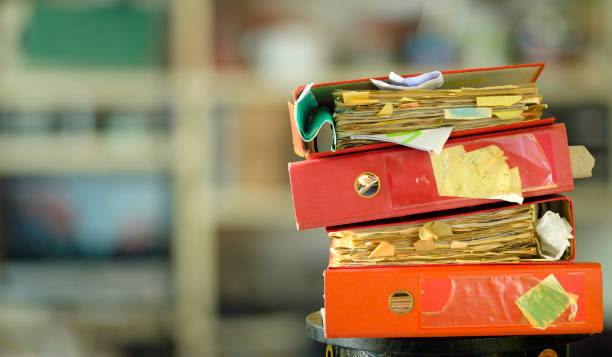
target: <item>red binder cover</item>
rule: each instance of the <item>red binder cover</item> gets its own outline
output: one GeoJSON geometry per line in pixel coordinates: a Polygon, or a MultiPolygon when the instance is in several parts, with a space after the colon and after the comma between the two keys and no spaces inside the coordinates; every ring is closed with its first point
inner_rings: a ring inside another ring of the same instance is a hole
{"type": "Polygon", "coordinates": [[[600,265],[596,263],[577,263],[562,265],[541,264],[537,265],[443,266],[428,267],[360,268],[331,269],[325,271],[325,302],[324,325],[326,338],[479,336],[542,334],[576,334],[601,332],[603,327],[602,292],[602,278],[600,265]]]}
{"type": "MultiPolygon", "coordinates": [[[[297,230],[353,223],[489,203],[496,201],[491,199],[439,196],[429,153],[399,146],[390,148],[290,163],[289,172],[296,220],[297,230]],[[374,195],[365,197],[356,191],[356,180],[365,174],[377,175],[380,185],[374,195]]],[[[564,124],[554,124],[531,128],[450,139],[444,148],[462,144],[467,152],[492,145],[498,146],[507,158],[508,167],[519,167],[523,197],[529,197],[564,192],[573,190],[573,178],[564,124]]]]}
{"type": "MultiPolygon", "coordinates": [[[[457,88],[469,86],[478,87],[534,82],[536,81],[544,67],[546,63],[533,63],[529,64],[513,65],[497,67],[441,71],[445,79],[445,83],[442,88],[457,88]]],[[[352,90],[375,89],[368,78],[314,84],[311,90],[320,105],[333,106],[332,91],[339,89],[352,90]]],[[[335,152],[312,153],[300,137],[294,117],[293,105],[289,104],[289,113],[291,124],[294,152],[300,156],[304,156],[308,159],[318,157],[322,154],[326,156],[358,151],[370,150],[398,145],[390,143],[383,143],[339,150],[335,152]]],[[[452,132],[450,137],[455,137],[511,129],[529,127],[542,124],[542,120],[546,120],[546,123],[551,123],[553,118],[530,121],[483,128],[452,132]]],[[[305,85],[296,88],[293,93],[293,101],[297,100],[305,85]]],[[[386,77],[376,77],[373,79],[386,80],[386,77]]],[[[416,76],[422,73],[402,76],[405,77],[416,76]]]]}
{"type": "MultiPolygon", "coordinates": [[[[453,210],[427,213],[423,214],[375,222],[368,224],[358,223],[349,225],[330,227],[326,227],[326,232],[367,228],[384,227],[416,223],[425,223],[431,221],[465,216],[501,210],[516,206],[520,206],[543,203],[561,202],[558,213],[568,221],[572,226],[572,230],[571,234],[576,237],[574,220],[573,201],[568,197],[560,195],[551,195],[551,196],[527,198],[521,205],[502,202],[472,207],[461,208],[453,210]]],[[[547,264],[567,264],[573,262],[575,258],[575,239],[570,239],[569,255],[562,256],[560,260],[547,262],[547,264]]],[[[527,261],[516,263],[477,263],[486,265],[495,264],[541,264],[542,262],[527,261]]],[[[408,265],[412,267],[416,266],[453,265],[467,265],[465,264],[427,264],[425,265],[408,265]]],[[[343,269],[332,266],[332,259],[330,253],[329,269],[343,269]]],[[[333,247],[333,242],[330,242],[330,247],[333,247]]],[[[395,265],[396,268],[403,265],[395,265]]]]}

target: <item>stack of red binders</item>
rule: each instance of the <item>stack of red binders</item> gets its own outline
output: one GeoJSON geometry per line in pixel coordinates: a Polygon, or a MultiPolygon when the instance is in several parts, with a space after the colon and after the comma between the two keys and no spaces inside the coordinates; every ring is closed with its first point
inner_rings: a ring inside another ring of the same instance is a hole
{"type": "MultiPolygon", "coordinates": [[[[293,98],[298,103],[303,91],[310,90],[316,100],[310,117],[300,119],[292,104],[290,108],[294,149],[305,160],[288,164],[297,230],[325,227],[331,239],[329,268],[324,272],[325,284],[323,318],[326,338],[386,337],[422,337],[597,333],[602,331],[602,268],[596,263],[574,263],[576,244],[580,238],[576,236],[572,200],[558,193],[574,190],[572,164],[564,124],[554,124],[554,118],[528,120],[453,131],[439,154],[392,143],[369,144],[319,153],[312,143],[304,139],[303,129],[324,104],[332,114],[337,101],[338,91],[372,91],[376,89],[367,79],[298,87],[293,98]],[[510,184],[518,187],[518,199],[502,194],[479,197],[478,192],[508,179],[508,172],[518,178],[510,184]]],[[[534,83],[545,64],[536,64],[442,72],[445,85],[440,89],[473,87],[508,88],[517,83],[534,83]]],[[[402,100],[415,102],[418,107],[419,100],[406,96],[402,100]]]]}

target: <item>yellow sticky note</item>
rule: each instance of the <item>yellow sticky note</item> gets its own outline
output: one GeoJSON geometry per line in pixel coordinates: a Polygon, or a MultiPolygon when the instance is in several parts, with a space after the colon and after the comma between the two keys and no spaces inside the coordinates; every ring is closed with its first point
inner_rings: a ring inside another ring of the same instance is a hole
{"type": "Polygon", "coordinates": [[[403,97],[398,100],[401,102],[413,102],[417,100],[413,99],[407,97],[403,97]]]}
{"type": "Polygon", "coordinates": [[[383,106],[383,108],[375,115],[378,117],[384,116],[388,116],[392,115],[393,111],[393,104],[389,103],[388,103],[383,106]]]}
{"type": "Polygon", "coordinates": [[[502,106],[510,106],[518,102],[523,98],[519,95],[511,95],[509,96],[485,96],[476,98],[477,106],[495,107],[502,106]]]}
{"type": "Polygon", "coordinates": [[[570,294],[566,292],[553,274],[551,274],[535,286],[516,299],[515,303],[524,316],[534,328],[545,329],[562,315],[571,304],[573,302],[570,294]]]}
{"type": "Polygon", "coordinates": [[[493,110],[492,113],[494,115],[500,119],[516,119],[521,118],[521,114],[523,111],[522,109],[519,109],[515,110],[493,110]]]}
{"type": "Polygon", "coordinates": [[[518,103],[525,104],[541,104],[541,97],[528,97],[523,99],[518,103]]]}
{"type": "Polygon", "coordinates": [[[353,91],[351,92],[344,92],[342,93],[344,105],[365,105],[369,104],[378,103],[378,100],[369,100],[370,92],[368,91],[353,91]]]}

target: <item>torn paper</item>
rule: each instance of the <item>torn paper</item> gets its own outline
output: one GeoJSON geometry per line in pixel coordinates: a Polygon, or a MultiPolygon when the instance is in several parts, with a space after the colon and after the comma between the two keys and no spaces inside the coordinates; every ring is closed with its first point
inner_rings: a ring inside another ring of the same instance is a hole
{"type": "Polygon", "coordinates": [[[557,213],[548,210],[536,223],[536,231],[541,239],[538,240],[539,246],[539,251],[540,255],[550,261],[554,261],[559,260],[566,250],[570,245],[569,239],[573,239],[572,231],[572,227],[568,221],[557,213]]]}
{"type": "Polygon", "coordinates": [[[564,313],[565,311],[573,302],[569,295],[563,288],[553,274],[551,274],[535,286],[516,299],[515,303],[532,327],[540,329],[545,329],[564,313]]]}
{"type": "Polygon", "coordinates": [[[435,250],[435,243],[433,239],[428,239],[430,240],[420,240],[416,241],[413,245],[416,251],[430,251],[435,250]]]}
{"type": "Polygon", "coordinates": [[[430,157],[439,195],[444,196],[477,198],[500,199],[512,202],[522,203],[522,189],[518,167],[510,169],[502,150],[494,144],[468,152],[466,152],[461,144],[450,148],[443,149],[440,154],[430,153],[430,157]]]}
{"type": "Polygon", "coordinates": [[[351,139],[355,139],[372,140],[390,142],[406,146],[425,151],[432,151],[436,153],[440,153],[444,145],[448,139],[452,131],[452,127],[442,127],[440,128],[430,129],[388,134],[362,135],[351,136],[351,139]]]}
{"type": "Polygon", "coordinates": [[[429,221],[419,229],[419,238],[422,240],[432,240],[430,239],[436,240],[441,237],[448,237],[453,235],[452,229],[448,223],[440,221],[429,221]]]}

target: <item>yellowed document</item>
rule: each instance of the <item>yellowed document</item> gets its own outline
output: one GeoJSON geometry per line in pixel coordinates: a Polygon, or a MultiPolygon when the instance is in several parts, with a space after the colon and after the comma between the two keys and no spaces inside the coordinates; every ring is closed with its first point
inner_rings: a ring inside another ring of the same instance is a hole
{"type": "Polygon", "coordinates": [[[430,153],[431,160],[439,196],[502,199],[513,202],[522,202],[522,193],[520,175],[517,168],[510,169],[506,162],[506,158],[501,150],[495,144],[466,153],[461,145],[442,150],[441,154],[430,153]]]}
{"type": "Polygon", "coordinates": [[[476,97],[477,106],[495,107],[504,106],[511,106],[515,104],[521,100],[523,96],[517,95],[508,95],[506,96],[488,96],[476,97]]]}

